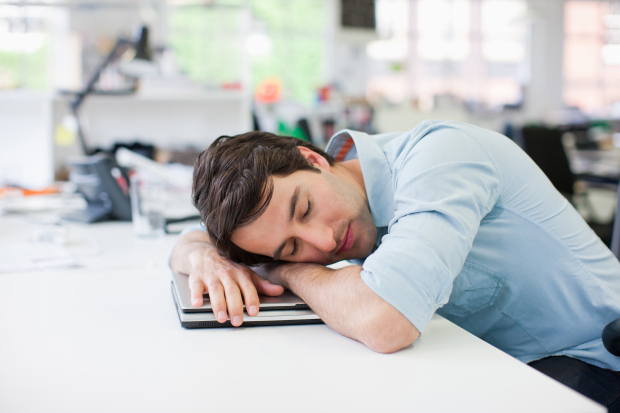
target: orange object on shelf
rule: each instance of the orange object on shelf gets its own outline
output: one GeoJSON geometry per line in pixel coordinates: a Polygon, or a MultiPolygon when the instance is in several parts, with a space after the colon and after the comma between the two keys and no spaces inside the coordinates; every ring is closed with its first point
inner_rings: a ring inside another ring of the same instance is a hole
{"type": "Polygon", "coordinates": [[[8,187],[0,188],[0,196],[23,196],[42,195],[46,195],[55,194],[59,193],[59,189],[57,185],[53,185],[39,190],[32,190],[24,188],[16,187],[8,187]]]}
{"type": "Polygon", "coordinates": [[[271,76],[264,79],[260,82],[256,89],[255,94],[255,98],[258,102],[270,104],[278,102],[280,100],[282,92],[282,85],[279,79],[275,76],[271,76]]]}

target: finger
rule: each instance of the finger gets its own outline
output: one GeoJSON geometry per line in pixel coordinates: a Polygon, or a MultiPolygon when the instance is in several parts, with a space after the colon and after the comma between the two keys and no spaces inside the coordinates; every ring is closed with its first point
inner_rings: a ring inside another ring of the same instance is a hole
{"type": "Polygon", "coordinates": [[[247,272],[242,272],[238,277],[237,282],[243,296],[244,301],[247,314],[251,316],[258,314],[260,304],[256,288],[253,283],[251,278],[247,272]]]}
{"type": "Polygon", "coordinates": [[[243,302],[241,297],[241,293],[236,281],[229,276],[221,280],[224,287],[224,292],[230,318],[232,325],[237,327],[241,325],[243,321],[243,302]]]}
{"type": "Polygon", "coordinates": [[[256,288],[258,293],[270,296],[276,296],[281,295],[284,291],[284,287],[274,284],[258,276],[256,273],[252,272],[251,275],[251,279],[256,288]]]}
{"type": "Polygon", "coordinates": [[[205,291],[205,287],[201,279],[197,276],[190,274],[189,280],[189,284],[191,296],[191,302],[194,307],[201,307],[203,304],[203,295],[205,291]]]}
{"type": "Polygon", "coordinates": [[[224,293],[224,289],[219,279],[215,278],[211,278],[207,283],[207,287],[209,294],[210,301],[213,313],[219,323],[223,323],[227,321],[226,305],[226,301],[224,293]]]}

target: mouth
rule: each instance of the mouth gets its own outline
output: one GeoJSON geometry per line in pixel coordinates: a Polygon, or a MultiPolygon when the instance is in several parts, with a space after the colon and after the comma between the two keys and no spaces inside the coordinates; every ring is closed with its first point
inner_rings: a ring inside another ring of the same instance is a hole
{"type": "Polygon", "coordinates": [[[342,244],[338,250],[337,249],[336,255],[346,252],[352,248],[354,239],[352,230],[350,225],[349,225],[343,238],[342,244]]]}

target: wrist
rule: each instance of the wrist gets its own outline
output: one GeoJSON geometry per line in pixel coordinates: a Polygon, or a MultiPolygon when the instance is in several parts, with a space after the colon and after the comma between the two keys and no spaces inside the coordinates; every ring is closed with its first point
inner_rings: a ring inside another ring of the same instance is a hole
{"type": "Polygon", "coordinates": [[[209,244],[200,243],[193,248],[191,252],[187,255],[189,263],[193,267],[201,262],[202,259],[209,256],[215,256],[219,257],[219,254],[216,248],[209,244]]]}
{"type": "Polygon", "coordinates": [[[319,264],[309,263],[288,263],[281,265],[280,271],[280,278],[282,281],[282,285],[291,290],[291,284],[295,284],[298,278],[302,278],[306,280],[313,277],[318,269],[328,269],[324,266],[319,264]]]}

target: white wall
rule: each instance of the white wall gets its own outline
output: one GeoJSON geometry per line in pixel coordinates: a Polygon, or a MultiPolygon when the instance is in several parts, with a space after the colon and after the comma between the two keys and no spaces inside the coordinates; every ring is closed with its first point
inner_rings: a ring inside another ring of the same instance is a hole
{"type": "Polygon", "coordinates": [[[523,118],[529,121],[535,121],[552,120],[554,113],[561,110],[564,106],[562,95],[563,79],[563,47],[564,35],[563,31],[564,9],[565,0],[548,0],[542,1],[530,0],[528,5],[531,24],[530,46],[531,74],[529,84],[526,89],[523,118]]]}
{"type": "MultiPolygon", "coordinates": [[[[228,91],[210,94],[206,93],[195,96],[187,96],[170,94],[166,95],[145,97],[137,95],[115,97],[109,96],[88,96],[80,111],[86,137],[90,144],[107,148],[115,142],[131,142],[137,140],[164,148],[175,148],[192,146],[205,149],[219,135],[247,132],[251,127],[249,99],[240,92],[228,91]]],[[[60,112],[64,102],[60,102],[56,106],[60,112]]]]}
{"type": "Polygon", "coordinates": [[[11,184],[31,188],[42,188],[53,182],[54,175],[53,160],[52,114],[51,99],[49,94],[29,92],[1,92],[0,97],[0,185],[11,184]]]}

